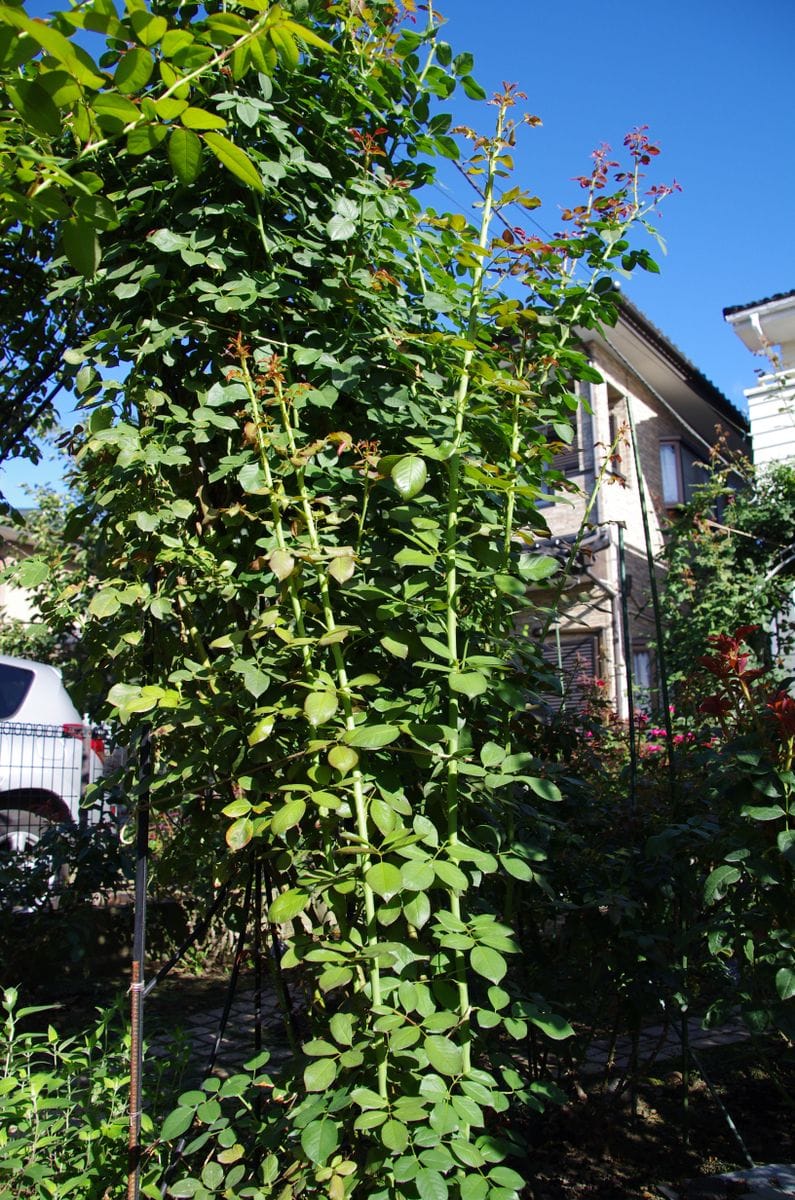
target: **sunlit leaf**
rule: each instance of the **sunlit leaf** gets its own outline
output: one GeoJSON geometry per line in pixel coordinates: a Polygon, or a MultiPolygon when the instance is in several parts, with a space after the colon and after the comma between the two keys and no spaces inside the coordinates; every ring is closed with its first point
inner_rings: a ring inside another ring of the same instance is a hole
{"type": "Polygon", "coordinates": [[[222,134],[215,132],[209,132],[203,135],[205,142],[215,156],[235,177],[248,186],[259,192],[264,192],[264,185],[261,177],[254,164],[247,154],[222,134]]]}
{"type": "Polygon", "coordinates": [[[375,893],[387,900],[401,891],[402,886],[401,873],[393,864],[385,862],[379,862],[368,869],[365,875],[366,881],[375,893]]]}
{"type": "Polygon", "coordinates": [[[336,693],[328,691],[310,692],[305,700],[303,707],[304,713],[310,725],[315,726],[322,725],[331,719],[337,711],[338,703],[336,693]]]}
{"type": "Polygon", "coordinates": [[[225,841],[232,851],[238,851],[244,848],[251,840],[254,830],[253,823],[249,817],[242,817],[235,820],[228,828],[225,835],[225,841]]]}
{"type": "Polygon", "coordinates": [[[192,184],[200,176],[203,151],[202,142],[198,135],[190,130],[176,126],[172,130],[169,138],[168,149],[169,160],[175,175],[179,182],[186,185],[192,184]]]}
{"type": "Polygon", "coordinates": [[[424,460],[418,456],[406,456],[394,465],[390,473],[391,478],[397,490],[404,499],[411,499],[422,491],[427,480],[427,468],[424,460]]]}
{"type": "Polygon", "coordinates": [[[154,69],[154,59],[149,51],[139,48],[135,48],[123,54],[114,73],[114,85],[120,93],[131,95],[140,92],[148,83],[154,69]]]}

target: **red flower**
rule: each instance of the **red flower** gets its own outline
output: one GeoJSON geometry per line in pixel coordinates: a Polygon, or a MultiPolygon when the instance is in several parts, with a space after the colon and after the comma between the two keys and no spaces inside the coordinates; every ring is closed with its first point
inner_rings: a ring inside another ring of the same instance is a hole
{"type": "Polygon", "coordinates": [[[795,736],[795,699],[782,690],[767,706],[774,720],[778,723],[780,731],[787,739],[795,736]]]}
{"type": "Polygon", "coordinates": [[[741,644],[746,641],[747,637],[758,629],[757,625],[738,626],[733,635],[721,634],[709,636],[707,640],[716,650],[715,654],[701,656],[697,661],[718,678],[726,679],[734,675],[750,678],[758,678],[759,669],[746,673],[746,668],[751,653],[741,651],[741,644]]]}

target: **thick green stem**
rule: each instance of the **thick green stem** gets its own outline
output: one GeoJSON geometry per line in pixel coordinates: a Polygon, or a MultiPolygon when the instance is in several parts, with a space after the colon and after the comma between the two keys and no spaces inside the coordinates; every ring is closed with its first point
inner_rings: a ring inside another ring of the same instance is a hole
{"type": "MultiPolygon", "coordinates": [[[[269,496],[274,536],[278,549],[287,553],[288,548],[283,529],[282,516],[268,457],[268,447],[264,432],[259,400],[250,374],[245,356],[241,354],[240,359],[242,379],[249,397],[256,433],[257,444],[260,462],[269,496]]],[[[310,649],[304,640],[307,636],[297,581],[294,573],[288,579],[288,591],[297,631],[303,643],[301,649],[305,669],[310,678],[313,673],[310,649]]]]}
{"type": "MultiPolygon", "coordinates": [[[[455,398],[455,421],[454,450],[448,461],[449,485],[444,550],[447,647],[451,672],[459,668],[457,550],[464,429],[475,337],[477,333],[485,270],[484,262],[493,210],[493,198],[497,159],[502,147],[502,129],[506,110],[501,105],[498,115],[496,133],[489,146],[487,175],[479,237],[479,254],[473,271],[467,325],[469,345],[464,353],[455,398]]],[[[459,839],[459,762],[461,719],[458,693],[448,686],[447,788],[446,793],[448,844],[455,847],[459,839]]],[[[469,1034],[470,1004],[464,953],[455,951],[455,968],[460,1022],[463,1034],[463,1070],[466,1075],[472,1065],[469,1034]]],[[[451,915],[460,920],[461,908],[459,896],[452,890],[449,899],[451,915]]]]}
{"type": "MultiPolygon", "coordinates": [[[[323,567],[322,550],[310,497],[305,481],[303,468],[296,467],[298,492],[311,550],[314,555],[324,624],[327,635],[332,633],[337,629],[328,577],[323,567]]],[[[330,646],[337,682],[337,692],[342,706],[345,729],[351,732],[355,727],[352,699],[344,658],[339,643],[335,642],[330,646]]],[[[361,770],[355,768],[351,777],[357,833],[362,845],[369,845],[367,806],[361,770]]],[[[367,944],[373,945],[378,941],[375,908],[375,894],[364,877],[370,862],[369,855],[365,854],[360,857],[362,873],[361,883],[364,902],[367,928],[367,944]]],[[[273,385],[290,454],[295,460],[297,451],[293,426],[285,399],[281,382],[277,377],[273,385]]],[[[375,1007],[382,1005],[382,994],[380,970],[377,960],[372,958],[368,969],[372,1003],[375,1007]]],[[[378,1079],[379,1095],[387,1098],[387,1062],[385,1054],[380,1053],[378,1065],[378,1079]]]]}

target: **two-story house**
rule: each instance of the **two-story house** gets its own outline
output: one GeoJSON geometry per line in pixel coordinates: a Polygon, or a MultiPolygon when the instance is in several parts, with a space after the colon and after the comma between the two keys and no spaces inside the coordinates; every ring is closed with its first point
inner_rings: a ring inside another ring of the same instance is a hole
{"type": "Polygon", "coordinates": [[[544,513],[553,536],[533,548],[566,560],[581,528],[589,499],[595,495],[584,535],[554,623],[545,631],[529,613],[527,622],[546,634],[544,655],[554,668],[570,703],[577,704],[589,682],[598,677],[620,717],[627,717],[629,679],[638,702],[655,706],[657,683],[654,618],[650,595],[648,543],[655,559],[663,548],[664,530],[670,516],[704,477],[703,468],[721,436],[729,450],[750,454],[747,419],[631,302],[621,297],[619,322],[613,329],[581,331],[580,340],[604,382],[585,385],[575,441],[556,461],[581,491],[574,502],[549,504],[544,513]],[[633,450],[632,425],[635,431],[637,458],[633,450]],[[645,504],[648,539],[643,525],[645,504]]]}

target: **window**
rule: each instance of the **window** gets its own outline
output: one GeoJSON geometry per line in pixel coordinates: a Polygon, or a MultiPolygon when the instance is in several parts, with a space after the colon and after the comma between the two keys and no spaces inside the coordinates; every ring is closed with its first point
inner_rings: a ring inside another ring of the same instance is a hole
{"type": "Polygon", "coordinates": [[[593,690],[598,676],[601,657],[598,634],[563,634],[558,640],[550,640],[544,643],[542,650],[544,660],[554,673],[556,686],[553,694],[545,693],[545,698],[550,708],[557,713],[565,703],[569,711],[581,712],[585,707],[593,690]]]}
{"type": "Polygon", "coordinates": [[[630,451],[630,445],[628,437],[628,425],[626,411],[626,400],[614,389],[608,387],[608,406],[609,440],[607,451],[610,455],[609,473],[621,480],[626,480],[628,476],[628,458],[630,451]]]}
{"type": "Polygon", "coordinates": [[[677,440],[667,440],[660,443],[660,461],[662,484],[662,497],[665,505],[670,507],[689,502],[696,488],[704,481],[703,462],[687,445],[677,440]]]}
{"type": "Polygon", "coordinates": [[[640,645],[632,647],[632,679],[634,704],[638,710],[649,713],[653,710],[654,687],[652,654],[646,646],[640,645]]]}
{"type": "Polygon", "coordinates": [[[675,505],[683,502],[683,490],[680,470],[679,449],[678,443],[672,442],[661,442],[660,447],[660,460],[662,480],[662,490],[663,500],[666,505],[675,505]]]}
{"type": "Polygon", "coordinates": [[[24,701],[32,683],[34,676],[32,671],[7,664],[0,664],[0,719],[7,720],[13,717],[24,701]]]}

